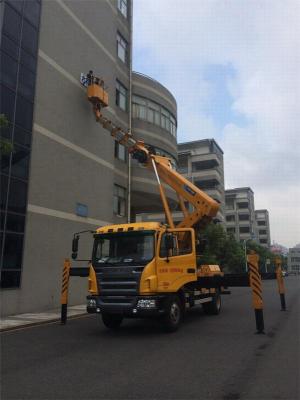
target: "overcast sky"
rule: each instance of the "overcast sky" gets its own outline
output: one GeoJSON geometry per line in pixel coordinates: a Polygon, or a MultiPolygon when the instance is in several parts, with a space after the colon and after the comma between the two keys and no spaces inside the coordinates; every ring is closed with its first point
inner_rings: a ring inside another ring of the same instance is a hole
{"type": "Polygon", "coordinates": [[[178,109],[178,142],[182,142],[207,138],[214,138],[224,151],[225,189],[250,186],[255,193],[255,209],[268,209],[270,214],[271,239],[290,248],[300,241],[300,150],[299,113],[300,93],[299,78],[300,0],[135,0],[133,8],[134,21],[133,34],[133,68],[154,78],[167,87],[176,98],[178,109]]]}

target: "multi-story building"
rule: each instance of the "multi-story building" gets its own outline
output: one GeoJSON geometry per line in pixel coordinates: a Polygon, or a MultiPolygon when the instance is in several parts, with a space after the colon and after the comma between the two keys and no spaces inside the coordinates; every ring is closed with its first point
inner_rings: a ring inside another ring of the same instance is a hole
{"type": "Polygon", "coordinates": [[[222,150],[214,139],[204,139],[201,140],[183,143],[178,143],[178,169],[183,175],[220,204],[220,209],[216,217],[219,222],[224,223],[225,219],[224,213],[225,209],[224,175],[223,151],[222,150]]]}
{"type": "Polygon", "coordinates": [[[289,273],[300,274],[300,244],[298,244],[298,245],[294,247],[289,249],[288,256],[288,271],[289,273]]]}
{"type": "MultiPolygon", "coordinates": [[[[131,0],[99,0],[88,3],[84,0],[70,1],[1,1],[1,112],[7,116],[9,123],[2,136],[13,144],[13,151],[1,158],[1,300],[3,313],[9,314],[40,310],[59,306],[61,273],[63,259],[71,254],[70,243],[74,232],[94,229],[104,224],[126,222],[130,213],[133,220],[135,210],[147,208],[149,199],[160,209],[154,181],[147,172],[129,161],[124,148],[114,142],[108,133],[96,122],[90,105],[86,99],[85,89],[80,82],[80,75],[92,69],[97,76],[103,78],[109,94],[109,106],[103,112],[113,123],[126,130],[134,126],[138,135],[156,148],[177,160],[176,143],[176,103],[173,96],[158,83],[146,77],[131,72],[131,39],[132,35],[131,0]],[[141,98],[146,102],[145,109],[140,105],[141,98]],[[130,119],[132,107],[136,118],[130,119]]],[[[69,303],[85,302],[86,280],[73,277],[69,303]]],[[[88,239],[80,244],[80,258],[90,258],[91,243],[88,239]]]]}
{"type": "Polygon", "coordinates": [[[268,210],[264,209],[262,210],[255,210],[255,214],[256,226],[258,237],[259,244],[263,246],[264,247],[269,248],[271,244],[270,231],[269,214],[268,210]]]}
{"type": "Polygon", "coordinates": [[[227,233],[234,235],[237,241],[243,242],[251,239],[257,241],[258,237],[257,236],[255,217],[254,198],[254,194],[251,188],[247,187],[244,187],[227,190],[225,190],[225,205],[226,223],[226,227],[227,233]]]}

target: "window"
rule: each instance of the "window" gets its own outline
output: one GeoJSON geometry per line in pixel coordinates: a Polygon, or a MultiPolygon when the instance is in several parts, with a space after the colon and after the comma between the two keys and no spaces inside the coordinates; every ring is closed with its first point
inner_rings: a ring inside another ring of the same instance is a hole
{"type": "Polygon", "coordinates": [[[33,106],[33,104],[29,101],[19,95],[17,99],[16,110],[16,114],[15,123],[21,127],[28,131],[31,131],[32,127],[33,106]]]}
{"type": "Polygon", "coordinates": [[[250,232],[250,228],[248,227],[240,227],[239,230],[240,233],[249,233],[250,232]]]}
{"type": "Polygon", "coordinates": [[[1,80],[4,84],[13,89],[17,88],[16,87],[17,75],[17,67],[18,65],[16,61],[5,53],[1,52],[0,51],[1,57],[1,80]]]}
{"type": "Polygon", "coordinates": [[[116,84],[116,105],[122,109],[123,111],[127,111],[127,90],[117,79],[116,84]]]}
{"type": "Polygon", "coordinates": [[[127,63],[127,54],[128,44],[126,40],[118,33],[117,34],[117,54],[120,59],[125,63],[127,63]]]}
{"type": "Polygon", "coordinates": [[[127,17],[127,10],[128,6],[127,4],[127,0],[118,0],[118,8],[119,10],[126,19],[127,17]]]}
{"type": "Polygon", "coordinates": [[[117,142],[115,142],[115,158],[118,158],[119,160],[126,161],[126,150],[125,146],[117,142]]]}
{"type": "Polygon", "coordinates": [[[260,243],[263,244],[267,244],[267,239],[260,239],[260,243]]]}
{"type": "Polygon", "coordinates": [[[235,215],[227,215],[226,217],[226,221],[229,222],[234,222],[235,220],[235,215]]]}
{"type": "Polygon", "coordinates": [[[248,202],[241,202],[243,203],[238,203],[237,205],[239,209],[243,209],[248,208],[248,202]]]}
{"type": "Polygon", "coordinates": [[[22,65],[20,65],[19,76],[19,93],[23,96],[27,97],[29,100],[33,101],[34,97],[35,79],[35,74],[29,70],[29,69],[22,65]]]}
{"type": "Polygon", "coordinates": [[[249,221],[249,214],[239,214],[239,221],[249,221]]]}
{"type": "Polygon", "coordinates": [[[21,16],[13,9],[6,3],[5,6],[4,12],[3,27],[3,31],[9,36],[13,39],[18,42],[20,38],[21,28],[21,16]]]}
{"type": "Polygon", "coordinates": [[[226,199],[226,201],[225,205],[226,209],[230,210],[234,210],[234,200],[232,199],[226,199]]]}
{"type": "Polygon", "coordinates": [[[267,233],[267,231],[265,230],[259,230],[259,234],[266,235],[267,233]]]}
{"type": "Polygon", "coordinates": [[[40,4],[36,1],[27,1],[29,0],[25,1],[24,15],[34,26],[38,26],[39,25],[40,11],[40,4]]]}
{"type": "Polygon", "coordinates": [[[264,221],[259,221],[257,222],[259,226],[265,226],[266,224],[266,222],[264,221]]]}
{"type": "Polygon", "coordinates": [[[23,24],[22,35],[22,39],[21,46],[29,52],[34,55],[36,54],[37,47],[38,41],[38,36],[34,27],[26,21],[24,20],[23,24]]]}
{"type": "Polygon", "coordinates": [[[231,228],[227,228],[227,233],[230,234],[235,234],[235,228],[233,227],[229,227],[231,228]]]}
{"type": "Polygon", "coordinates": [[[192,252],[192,247],[191,232],[187,231],[188,232],[178,232],[164,233],[161,240],[160,247],[160,257],[167,257],[167,255],[171,257],[174,256],[179,256],[189,254],[192,252]],[[166,239],[166,235],[171,235],[173,243],[173,247],[169,250],[169,254],[167,254],[166,239]]]}
{"type": "Polygon", "coordinates": [[[119,216],[125,216],[126,212],[125,213],[126,201],[126,189],[118,185],[114,185],[114,189],[113,208],[114,214],[118,215],[119,216]]]}

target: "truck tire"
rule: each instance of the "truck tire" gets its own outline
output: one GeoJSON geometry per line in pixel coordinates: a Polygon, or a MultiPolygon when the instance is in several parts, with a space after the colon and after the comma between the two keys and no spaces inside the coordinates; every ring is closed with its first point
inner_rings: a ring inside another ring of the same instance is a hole
{"type": "Polygon", "coordinates": [[[115,330],[119,328],[122,322],[123,318],[123,316],[119,314],[113,314],[103,313],[102,315],[102,319],[103,323],[107,328],[115,330]]]}
{"type": "Polygon", "coordinates": [[[178,296],[175,295],[170,297],[171,298],[167,300],[166,308],[166,312],[162,319],[163,326],[165,331],[170,332],[174,332],[178,329],[182,319],[183,314],[182,305],[180,300],[178,296]]]}
{"type": "Polygon", "coordinates": [[[218,290],[215,291],[217,292],[213,295],[213,299],[211,302],[203,303],[202,305],[204,313],[208,315],[218,315],[221,311],[221,298],[220,291],[218,290]]]}

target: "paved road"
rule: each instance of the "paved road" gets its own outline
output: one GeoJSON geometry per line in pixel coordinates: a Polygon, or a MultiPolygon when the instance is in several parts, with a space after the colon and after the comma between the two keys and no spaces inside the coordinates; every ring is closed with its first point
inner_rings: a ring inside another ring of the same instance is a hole
{"type": "Polygon", "coordinates": [[[251,308],[251,296],[248,288],[234,288],[232,296],[223,296],[223,310],[220,316],[205,316],[200,309],[191,310],[180,330],[172,334],[162,333],[159,324],[150,321],[128,320],[119,332],[113,333],[107,331],[94,315],[71,320],[65,327],[55,323],[1,334],[2,356],[2,399],[142,399],[253,400],[295,400],[300,398],[299,385],[300,334],[299,330],[300,312],[300,277],[286,277],[288,311],[281,312],[275,281],[264,282],[265,317],[266,335],[255,335],[254,313],[251,308]]]}

